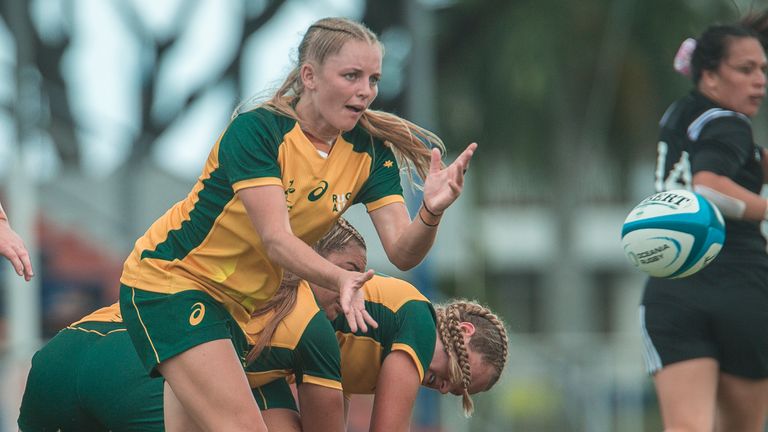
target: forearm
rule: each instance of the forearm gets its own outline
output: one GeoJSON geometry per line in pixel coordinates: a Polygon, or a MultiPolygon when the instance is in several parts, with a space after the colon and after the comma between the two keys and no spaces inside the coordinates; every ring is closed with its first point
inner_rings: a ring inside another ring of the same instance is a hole
{"type": "Polygon", "coordinates": [[[469,163],[477,147],[477,143],[471,143],[449,166],[442,168],[438,149],[432,149],[429,173],[425,179],[423,190],[423,200],[416,216],[412,221],[404,205],[387,205],[370,213],[389,260],[401,270],[407,270],[419,264],[424,258],[433,245],[439,223],[443,213],[461,194],[464,184],[464,175],[469,167],[469,163]]]}
{"type": "Polygon", "coordinates": [[[405,432],[410,431],[411,412],[404,416],[388,414],[384,409],[374,409],[371,420],[369,432],[405,432]]]}
{"type": "Polygon", "coordinates": [[[725,217],[754,221],[760,221],[765,219],[768,206],[768,201],[760,195],[752,192],[739,185],[729,178],[706,171],[695,173],[693,178],[694,190],[712,201],[721,211],[725,217]]]}
{"type": "Polygon", "coordinates": [[[341,281],[346,271],[332,264],[321,257],[309,246],[293,234],[286,209],[284,194],[282,188],[271,185],[244,189],[238,192],[241,199],[254,228],[261,239],[266,253],[272,262],[301,278],[330,289],[338,289],[341,281]]]}
{"type": "Polygon", "coordinates": [[[405,352],[397,350],[387,355],[382,366],[377,382],[371,419],[370,432],[405,432],[410,430],[411,418],[420,383],[417,369],[411,358],[405,352]]]}
{"type": "Polygon", "coordinates": [[[397,266],[400,270],[407,270],[412,268],[421,263],[434,244],[440,221],[442,215],[436,216],[428,213],[423,206],[420,207],[416,216],[400,235],[393,249],[393,256],[389,257],[391,262],[397,266]]]}
{"type": "Polygon", "coordinates": [[[329,289],[338,289],[344,270],[330,263],[318,254],[304,242],[289,232],[280,232],[269,238],[263,239],[267,254],[271,261],[300,278],[329,289]]]}
{"type": "Polygon", "coordinates": [[[408,270],[419,264],[425,257],[433,245],[442,215],[432,214],[421,206],[412,221],[404,205],[399,204],[386,206],[380,209],[370,213],[373,222],[388,258],[390,262],[401,270],[408,270]]]}

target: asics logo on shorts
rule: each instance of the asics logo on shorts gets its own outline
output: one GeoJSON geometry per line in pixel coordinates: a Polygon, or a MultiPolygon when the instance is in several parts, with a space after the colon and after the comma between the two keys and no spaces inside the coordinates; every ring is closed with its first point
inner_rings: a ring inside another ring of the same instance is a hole
{"type": "Polygon", "coordinates": [[[203,320],[205,313],[205,306],[202,302],[198,302],[192,305],[192,312],[189,317],[189,321],[190,325],[195,326],[199,324],[203,320]]]}

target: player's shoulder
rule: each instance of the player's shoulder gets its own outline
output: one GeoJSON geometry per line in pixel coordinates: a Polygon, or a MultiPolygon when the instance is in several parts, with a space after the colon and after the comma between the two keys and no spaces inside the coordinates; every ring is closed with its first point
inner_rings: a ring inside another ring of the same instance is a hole
{"type": "Polygon", "coordinates": [[[691,122],[686,131],[688,138],[692,141],[696,141],[705,135],[727,135],[733,133],[751,133],[751,120],[745,115],[741,113],[721,108],[711,108],[702,113],[691,122]]]}
{"type": "Polygon", "coordinates": [[[672,103],[665,112],[660,121],[660,127],[670,130],[677,130],[686,135],[695,142],[704,130],[712,127],[739,128],[751,128],[751,120],[744,114],[719,106],[699,92],[695,90],[672,103]]]}
{"type": "Polygon", "coordinates": [[[304,328],[307,324],[320,310],[320,308],[311,289],[306,281],[301,281],[296,289],[297,289],[295,305],[290,314],[286,317],[285,322],[286,326],[296,328],[304,328]]]}
{"type": "Polygon", "coordinates": [[[696,90],[674,103],[662,119],[662,126],[676,129],[685,134],[690,141],[697,141],[704,135],[717,135],[751,131],[751,121],[749,117],[739,112],[719,106],[696,90]]]}
{"type": "Polygon", "coordinates": [[[296,125],[296,120],[290,117],[265,107],[256,107],[258,108],[243,112],[233,118],[229,128],[231,129],[246,128],[251,128],[274,131],[281,131],[284,133],[289,131],[296,125]]]}
{"type": "Polygon", "coordinates": [[[412,284],[402,279],[381,274],[375,274],[372,279],[365,284],[365,293],[367,301],[380,304],[395,312],[399,310],[403,305],[410,301],[421,301],[429,303],[429,300],[412,284]]]}

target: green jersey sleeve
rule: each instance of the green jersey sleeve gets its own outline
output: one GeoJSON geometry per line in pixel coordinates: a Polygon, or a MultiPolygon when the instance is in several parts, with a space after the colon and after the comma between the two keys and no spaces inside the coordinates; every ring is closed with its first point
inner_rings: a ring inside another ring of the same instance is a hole
{"type": "Polygon", "coordinates": [[[222,136],[219,145],[218,156],[220,165],[230,183],[234,184],[240,181],[256,178],[271,177],[280,177],[281,171],[278,162],[278,151],[288,127],[286,119],[281,118],[265,109],[261,108],[241,114],[232,121],[222,136]]]}
{"type": "Polygon", "coordinates": [[[355,198],[355,203],[360,203],[367,204],[388,196],[395,195],[403,196],[403,191],[400,176],[400,170],[396,159],[391,149],[379,141],[375,141],[371,154],[372,158],[370,175],[360,191],[355,198]]]}
{"type": "Polygon", "coordinates": [[[428,369],[433,357],[436,341],[436,317],[432,305],[428,302],[417,300],[412,300],[403,305],[396,313],[398,325],[398,330],[392,341],[392,350],[402,349],[413,355],[423,379],[423,373],[428,369]]]}
{"type": "Polygon", "coordinates": [[[294,371],[297,384],[310,383],[341,390],[341,366],[340,351],[333,327],[322,311],[318,311],[310,321],[304,331],[295,351],[296,355],[296,363],[294,371]]]}

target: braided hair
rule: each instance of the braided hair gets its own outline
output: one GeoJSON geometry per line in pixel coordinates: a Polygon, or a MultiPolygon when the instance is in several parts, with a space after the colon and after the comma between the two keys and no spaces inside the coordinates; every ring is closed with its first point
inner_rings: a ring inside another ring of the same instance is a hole
{"type": "Polygon", "coordinates": [[[368,249],[362,235],[345,219],[340,217],[332,229],[321,239],[315,244],[314,249],[319,255],[326,257],[329,253],[339,251],[345,248],[352,240],[364,249],[368,249]]]}
{"type": "Polygon", "coordinates": [[[442,343],[449,360],[449,378],[452,383],[460,383],[463,389],[462,402],[465,416],[471,416],[474,406],[469,392],[469,388],[472,381],[468,350],[461,332],[460,323],[469,321],[475,328],[475,332],[469,340],[469,348],[480,355],[484,363],[488,364],[493,367],[495,373],[489,384],[489,388],[497,382],[507,361],[509,341],[505,325],[491,310],[473,301],[459,299],[440,305],[435,306],[438,336],[442,343]]]}

